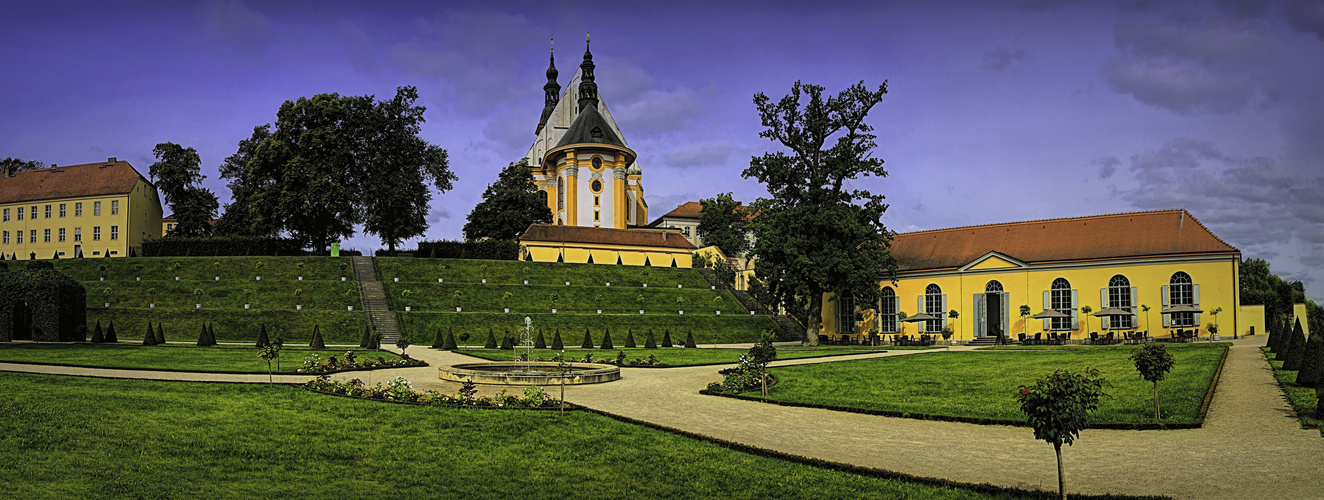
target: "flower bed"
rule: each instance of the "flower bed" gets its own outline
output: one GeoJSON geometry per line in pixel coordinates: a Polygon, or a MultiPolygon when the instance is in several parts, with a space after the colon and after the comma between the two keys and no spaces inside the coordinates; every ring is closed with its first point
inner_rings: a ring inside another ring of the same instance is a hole
{"type": "Polygon", "coordinates": [[[306,356],[301,366],[297,369],[297,373],[305,373],[324,374],[345,371],[384,368],[411,367],[416,366],[427,366],[425,362],[410,358],[406,355],[402,355],[401,359],[388,360],[381,356],[371,359],[358,360],[354,351],[345,351],[343,360],[333,355],[327,361],[322,361],[319,355],[315,353],[306,356]]]}
{"type": "Polygon", "coordinates": [[[724,369],[718,372],[725,377],[722,382],[711,382],[705,391],[716,394],[733,394],[760,389],[762,387],[760,375],[766,374],[768,387],[776,384],[776,376],[761,369],[746,355],[742,354],[736,367],[724,369]]]}
{"type": "Polygon", "coordinates": [[[471,382],[466,382],[461,388],[459,394],[452,395],[430,390],[419,392],[413,391],[411,382],[399,376],[383,386],[380,382],[373,386],[369,386],[359,379],[348,381],[334,381],[325,374],[302,385],[305,389],[325,394],[373,400],[431,406],[525,409],[554,408],[559,407],[560,401],[552,397],[537,386],[531,386],[525,389],[522,395],[508,394],[505,388],[491,396],[478,396],[476,386],[471,382]]]}

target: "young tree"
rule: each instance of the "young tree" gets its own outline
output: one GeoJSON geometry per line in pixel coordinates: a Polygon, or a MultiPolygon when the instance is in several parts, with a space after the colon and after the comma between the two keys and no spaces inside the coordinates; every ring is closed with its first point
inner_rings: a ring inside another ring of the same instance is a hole
{"type": "Polygon", "coordinates": [[[776,359],[776,349],[772,344],[773,335],[769,332],[764,331],[759,342],[749,349],[748,354],[750,362],[759,369],[761,384],[761,392],[763,397],[767,397],[767,372],[766,368],[768,364],[776,359]]]}
{"type": "Polygon", "coordinates": [[[1137,369],[1146,381],[1150,381],[1153,385],[1155,420],[1161,419],[1158,392],[1158,382],[1162,380],[1175,363],[1173,356],[1166,349],[1163,344],[1155,342],[1146,343],[1143,348],[1134,352],[1131,357],[1137,369]]]}
{"type": "Polygon", "coordinates": [[[265,124],[255,127],[249,138],[240,140],[235,153],[225,159],[218,169],[222,179],[228,179],[227,186],[232,194],[232,201],[224,205],[224,210],[215,227],[215,234],[229,236],[274,236],[280,229],[275,225],[259,225],[259,217],[252,213],[254,199],[263,189],[264,180],[256,176],[249,177],[249,163],[255,158],[258,146],[271,135],[271,125],[265,124]]]}
{"type": "Polygon", "coordinates": [[[746,212],[743,206],[732,198],[732,193],[723,193],[714,198],[701,200],[702,209],[699,216],[699,222],[696,230],[705,245],[716,245],[727,257],[736,258],[741,256],[752,246],[747,235],[746,212]]]}
{"type": "Polygon", "coordinates": [[[1083,373],[1073,373],[1069,371],[1056,371],[1051,375],[1037,381],[1034,386],[1021,386],[1017,398],[1037,439],[1044,440],[1054,446],[1057,460],[1059,483],[1059,499],[1066,500],[1064,472],[1061,450],[1063,444],[1072,445],[1079,432],[1088,427],[1088,413],[1098,408],[1099,400],[1104,396],[1103,387],[1107,384],[1096,369],[1086,368],[1083,373]]]}
{"type": "Polygon", "coordinates": [[[751,209],[755,215],[751,225],[756,235],[754,253],[760,260],[756,271],[774,297],[790,308],[798,297],[807,300],[806,344],[817,344],[825,292],[856,297],[856,304],[876,304],[879,297],[878,280],[894,278],[897,263],[888,250],[891,235],[880,220],[887,208],[883,197],[847,183],[863,176],[887,176],[882,160],[872,156],[876,137],[864,119],[887,92],[886,81],[875,90],[868,90],[861,81],[835,96],[823,97],[823,87],[796,82],[787,96],[774,103],[762,92],[753,97],[764,129],[759,135],[777,143],[791,152],[776,151],[752,158],[750,166],[741,175],[764,183],[771,197],[753,203],[751,209]]]}
{"type": "Polygon", "coordinates": [[[200,174],[200,157],[194,148],[186,148],[170,142],[156,144],[153,153],[158,160],[149,167],[149,174],[155,179],[154,183],[177,220],[177,224],[170,234],[184,236],[199,236],[209,234],[211,227],[209,221],[215,217],[219,205],[214,193],[198,185],[206,177],[200,174]]]}
{"type": "Polygon", "coordinates": [[[397,337],[395,345],[401,350],[401,354],[407,359],[408,357],[406,353],[407,348],[412,345],[409,339],[409,337],[406,332],[401,332],[401,334],[397,337]]]}
{"type": "Polygon", "coordinates": [[[272,377],[272,371],[271,362],[279,358],[279,353],[282,347],[282,343],[269,343],[258,347],[259,351],[258,356],[266,362],[268,366],[269,378],[269,385],[273,384],[272,377]]]}
{"type": "Polygon", "coordinates": [[[480,201],[468,215],[463,231],[466,240],[477,240],[485,238],[504,240],[515,240],[532,224],[549,224],[552,220],[552,212],[540,195],[525,159],[517,163],[511,163],[500,171],[496,182],[487,186],[480,201]]]}

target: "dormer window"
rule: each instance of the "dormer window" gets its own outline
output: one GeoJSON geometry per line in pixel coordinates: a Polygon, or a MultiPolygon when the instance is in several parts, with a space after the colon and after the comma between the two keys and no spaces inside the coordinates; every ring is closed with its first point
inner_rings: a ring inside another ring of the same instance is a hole
{"type": "Polygon", "coordinates": [[[603,137],[603,130],[599,127],[594,127],[590,132],[591,137],[595,140],[601,140],[603,137]]]}

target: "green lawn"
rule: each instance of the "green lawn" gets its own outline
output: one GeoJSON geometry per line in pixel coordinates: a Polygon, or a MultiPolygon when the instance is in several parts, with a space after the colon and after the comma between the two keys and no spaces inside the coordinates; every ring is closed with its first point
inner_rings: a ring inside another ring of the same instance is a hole
{"type": "MultiPolygon", "coordinates": [[[[586,353],[590,353],[597,359],[609,358],[614,359],[619,352],[624,352],[627,360],[646,359],[651,355],[660,361],[671,366],[678,366],[737,363],[741,354],[747,353],[749,349],[715,349],[711,348],[683,349],[677,347],[652,349],[636,348],[629,349],[619,347],[609,350],[579,348],[576,342],[575,347],[565,349],[566,357],[576,359],[583,359],[586,353]]],[[[517,355],[525,353],[522,348],[511,351],[496,349],[459,349],[458,353],[495,361],[510,361],[517,355]]],[[[850,352],[839,350],[800,350],[790,351],[778,349],[778,360],[859,354],[859,352],[850,352]]],[[[561,351],[546,349],[533,349],[533,358],[550,359],[561,351]]]]}
{"type": "Polygon", "coordinates": [[[6,415],[0,429],[0,482],[10,498],[596,498],[990,498],[970,491],[865,477],[766,458],[584,412],[571,413],[458,409],[399,405],[321,395],[286,386],[133,381],[0,373],[0,414],[6,415]]]}
{"type": "Polygon", "coordinates": [[[677,315],[647,314],[553,314],[549,312],[532,314],[472,313],[411,312],[401,314],[403,328],[417,344],[430,344],[438,329],[453,331],[460,345],[467,343],[459,339],[464,332],[470,335],[469,344],[482,345],[489,329],[493,330],[499,342],[505,330],[516,331],[524,327],[524,318],[529,316],[535,329],[542,330],[549,346],[558,328],[566,346],[580,346],[585,330],[589,330],[595,345],[600,345],[606,329],[610,327],[614,344],[623,345],[627,332],[632,331],[637,343],[643,345],[647,331],[652,330],[660,346],[665,331],[669,330],[675,342],[680,343],[691,330],[697,344],[730,343],[753,343],[765,330],[781,335],[781,331],[768,316],[696,314],[677,315]]]}
{"type": "MultiPolygon", "coordinates": [[[[770,390],[769,397],[776,400],[924,414],[1017,421],[1025,420],[1014,395],[1019,385],[1029,385],[1058,369],[1079,370],[1089,367],[1097,368],[1112,385],[1105,389],[1108,395],[1089,419],[1095,423],[1153,423],[1152,384],[1141,379],[1128,355],[1139,346],[1115,349],[1081,348],[1031,351],[939,352],[898,357],[773,368],[780,381],[770,390]]],[[[1159,386],[1164,423],[1189,423],[1194,421],[1225,349],[1225,344],[1192,344],[1171,350],[1177,364],[1159,386]]]]}
{"type": "MultiPolygon", "coordinates": [[[[258,350],[255,346],[221,345],[209,347],[175,344],[159,346],[121,344],[0,344],[0,362],[23,362],[106,368],[153,369],[177,371],[267,373],[267,363],[258,357],[258,350]]],[[[324,362],[332,355],[344,360],[344,353],[349,348],[313,350],[300,346],[286,346],[281,352],[280,363],[282,370],[276,371],[274,361],[272,366],[275,373],[295,373],[305,356],[317,353],[324,362]]],[[[382,357],[389,360],[400,359],[398,355],[384,351],[354,348],[359,359],[382,357]]]]}
{"type": "Polygon", "coordinates": [[[1273,370],[1274,375],[1289,404],[1295,412],[1303,428],[1310,428],[1321,429],[1321,434],[1324,434],[1324,421],[1316,412],[1319,400],[1315,389],[1301,386],[1296,384],[1297,370],[1288,371],[1281,369],[1283,361],[1276,359],[1276,355],[1269,352],[1267,346],[1262,349],[1273,370]]]}

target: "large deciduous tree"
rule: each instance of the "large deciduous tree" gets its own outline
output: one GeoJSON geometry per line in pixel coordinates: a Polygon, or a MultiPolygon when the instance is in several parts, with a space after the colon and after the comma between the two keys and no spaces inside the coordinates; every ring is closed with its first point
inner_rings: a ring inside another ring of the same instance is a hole
{"type": "Polygon", "coordinates": [[[271,125],[264,124],[255,127],[251,136],[240,141],[236,153],[226,158],[219,168],[221,178],[228,179],[227,187],[232,191],[232,201],[224,205],[224,212],[216,224],[216,233],[220,235],[233,236],[272,236],[279,232],[280,227],[272,225],[261,225],[252,212],[253,198],[263,189],[263,182],[271,182],[271,180],[247,175],[249,162],[255,158],[257,148],[265,139],[271,136],[271,125]]]}
{"type": "Polygon", "coordinates": [[[403,239],[419,235],[426,229],[427,206],[432,196],[424,182],[428,180],[440,191],[450,190],[455,177],[448,168],[446,151],[417,137],[425,108],[414,104],[418,92],[412,87],[400,87],[392,101],[374,102],[374,96],[343,96],[326,93],[281,104],[273,132],[264,138],[257,128],[250,140],[258,142],[250,153],[242,142],[235,162],[247,161],[243,169],[243,182],[251,228],[279,228],[321,253],[333,239],[353,236],[355,224],[364,224],[364,231],[381,237],[391,250],[403,239]]]}
{"type": "Polygon", "coordinates": [[[158,160],[149,167],[149,174],[178,222],[169,235],[190,236],[199,236],[211,233],[210,220],[215,218],[219,206],[217,198],[211,191],[198,185],[205,177],[200,172],[200,157],[194,148],[186,147],[170,142],[156,144],[153,150],[154,157],[158,160]]]}
{"type": "Polygon", "coordinates": [[[723,193],[714,198],[701,200],[702,209],[700,213],[697,231],[705,244],[717,246],[727,257],[734,258],[742,256],[751,246],[747,233],[746,212],[743,206],[733,198],[732,193],[723,193]]]}
{"type": "Polygon", "coordinates": [[[894,278],[897,263],[888,250],[891,235],[880,220],[887,208],[883,195],[848,186],[847,181],[869,176],[886,177],[883,160],[872,156],[876,137],[864,119],[886,93],[886,82],[872,91],[861,82],[834,96],[823,97],[823,87],[796,82],[788,95],[774,103],[762,92],[753,97],[764,129],[760,134],[787,149],[754,157],[742,176],[763,182],[771,196],[751,204],[755,215],[751,223],[757,238],[754,250],[759,262],[756,272],[774,296],[790,309],[799,297],[807,303],[806,343],[817,344],[825,292],[856,297],[855,303],[867,308],[879,300],[878,280],[894,278]]]}
{"type": "Polygon", "coordinates": [[[531,171],[524,160],[517,163],[511,163],[500,171],[497,182],[488,185],[483,194],[483,198],[468,215],[466,223],[463,228],[465,239],[476,240],[484,238],[511,240],[517,239],[531,224],[549,224],[552,219],[552,213],[545,201],[540,197],[531,171]]]}
{"type": "Polygon", "coordinates": [[[44,164],[38,161],[29,161],[11,157],[0,159],[0,172],[7,173],[45,168],[44,164]]]}

